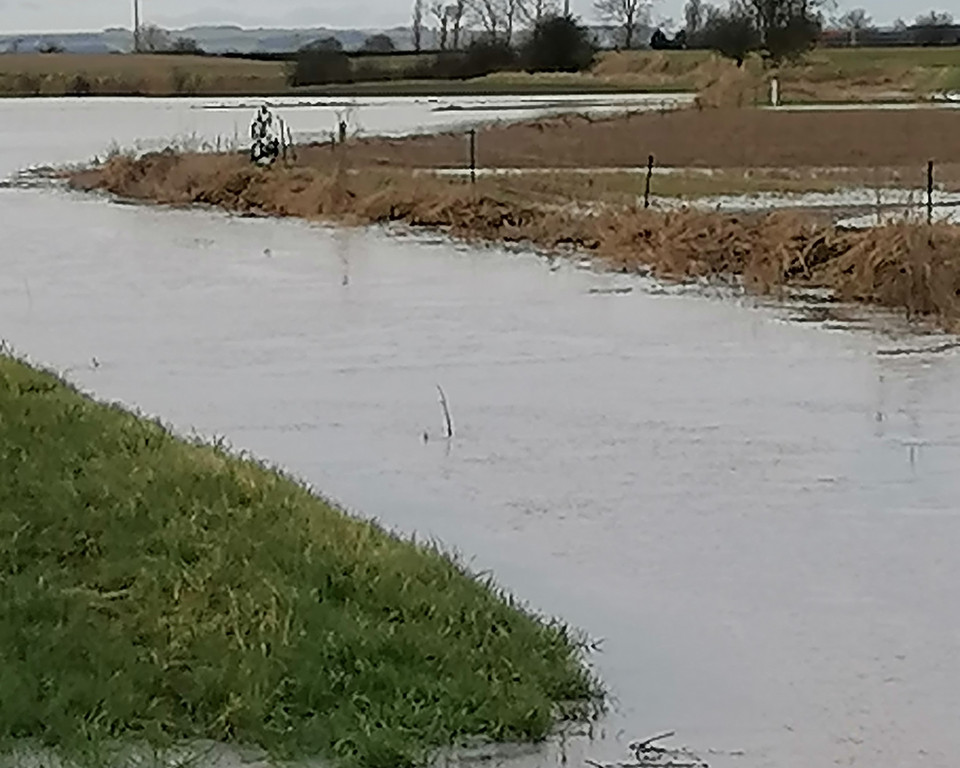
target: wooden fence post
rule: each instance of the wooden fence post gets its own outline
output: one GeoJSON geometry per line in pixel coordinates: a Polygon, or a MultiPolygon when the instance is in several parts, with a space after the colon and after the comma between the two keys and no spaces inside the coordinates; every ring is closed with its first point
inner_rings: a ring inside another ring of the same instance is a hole
{"type": "Polygon", "coordinates": [[[470,172],[471,184],[476,185],[476,172],[477,168],[476,161],[477,139],[477,133],[476,129],[471,129],[469,133],[470,143],[470,172]]]}
{"type": "Polygon", "coordinates": [[[650,204],[651,184],[655,160],[654,156],[650,155],[648,159],[648,163],[644,196],[644,208],[649,210],[650,204]]]}

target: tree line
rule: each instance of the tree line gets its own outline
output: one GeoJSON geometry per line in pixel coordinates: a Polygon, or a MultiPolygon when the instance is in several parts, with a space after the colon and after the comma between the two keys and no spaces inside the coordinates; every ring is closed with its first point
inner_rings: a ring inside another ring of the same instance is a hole
{"type": "MultiPolygon", "coordinates": [[[[445,46],[428,52],[422,50],[423,32],[414,30],[414,43],[421,43],[421,54],[389,60],[374,56],[366,57],[347,54],[336,38],[323,38],[301,49],[289,74],[290,83],[295,86],[391,80],[469,79],[501,71],[525,70],[531,72],[556,71],[574,72],[591,67],[597,50],[589,30],[572,15],[547,12],[548,4],[543,2],[538,5],[543,12],[524,21],[497,16],[488,17],[485,30],[473,30],[468,43],[463,37],[464,19],[452,15],[445,46]],[[523,38],[516,34],[522,24],[523,38]]],[[[393,51],[393,41],[381,35],[367,40],[363,51],[373,53],[393,51]]],[[[437,40],[444,41],[442,32],[437,40]]],[[[536,13],[538,6],[530,6],[536,13]]]]}

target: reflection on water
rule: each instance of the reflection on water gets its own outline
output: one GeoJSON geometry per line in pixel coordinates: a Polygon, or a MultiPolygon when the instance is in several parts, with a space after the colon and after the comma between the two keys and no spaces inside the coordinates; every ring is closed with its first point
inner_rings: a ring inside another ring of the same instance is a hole
{"type": "MultiPolygon", "coordinates": [[[[803,768],[836,764],[953,767],[960,752],[960,692],[954,678],[960,636],[958,536],[960,356],[950,349],[879,355],[920,343],[790,321],[790,311],[742,306],[732,297],[714,298],[557,263],[553,269],[534,256],[365,230],[337,231],[290,221],[235,219],[206,212],[162,211],[37,190],[0,190],[0,209],[8,245],[0,254],[0,335],[36,361],[56,367],[94,393],[159,414],[182,430],[220,436],[285,466],[349,506],[400,530],[440,538],[543,612],[558,615],[604,641],[595,661],[613,693],[611,711],[591,735],[502,759],[510,767],[626,759],[629,742],[669,730],[712,766],[803,768]],[[458,430],[453,441],[421,439],[442,432],[436,385],[445,388],[458,430]]],[[[21,137],[20,159],[58,160],[56,145],[30,134],[21,137]]],[[[90,143],[98,122],[79,123],[90,143]]]]}

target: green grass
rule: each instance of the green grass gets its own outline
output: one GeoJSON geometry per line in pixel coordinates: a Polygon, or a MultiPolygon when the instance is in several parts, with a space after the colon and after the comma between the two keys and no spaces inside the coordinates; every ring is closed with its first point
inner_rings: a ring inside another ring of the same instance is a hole
{"type": "Polygon", "coordinates": [[[278,757],[325,755],[341,765],[391,768],[424,762],[433,749],[473,736],[493,740],[539,740],[549,734],[560,711],[583,717],[601,691],[583,664],[582,644],[562,625],[540,621],[435,549],[394,539],[372,523],[354,520],[283,475],[212,446],[184,442],[156,423],[83,396],[53,376],[0,355],[0,752],[24,740],[102,765],[111,745],[146,742],[158,748],[203,739],[262,746],[278,757]]]}

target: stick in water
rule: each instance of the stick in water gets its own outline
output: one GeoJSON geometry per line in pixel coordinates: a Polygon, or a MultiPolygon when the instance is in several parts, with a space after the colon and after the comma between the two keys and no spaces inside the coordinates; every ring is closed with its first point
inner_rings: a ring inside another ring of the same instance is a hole
{"type": "Polygon", "coordinates": [[[649,748],[657,742],[672,737],[676,735],[674,731],[668,731],[646,739],[642,741],[633,742],[629,746],[639,758],[640,753],[649,748]]]}
{"type": "Polygon", "coordinates": [[[442,388],[438,383],[437,388],[439,393],[440,403],[444,417],[445,423],[445,439],[451,439],[454,435],[454,430],[451,416],[446,396],[442,388]]]}

